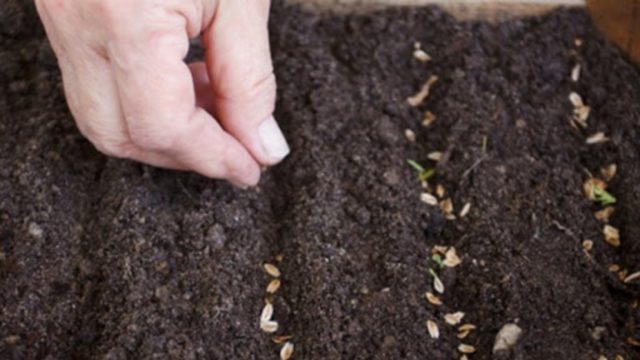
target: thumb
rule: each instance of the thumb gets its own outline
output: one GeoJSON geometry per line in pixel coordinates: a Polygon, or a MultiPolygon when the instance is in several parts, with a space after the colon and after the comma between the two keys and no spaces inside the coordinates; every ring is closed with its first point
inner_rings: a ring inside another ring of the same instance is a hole
{"type": "Polygon", "coordinates": [[[269,46],[268,29],[269,0],[221,0],[219,4],[212,23],[204,34],[204,45],[206,49],[206,63],[212,90],[214,112],[226,131],[242,143],[257,161],[264,165],[273,165],[282,160],[289,152],[289,147],[273,115],[276,92],[276,85],[269,46]]]}

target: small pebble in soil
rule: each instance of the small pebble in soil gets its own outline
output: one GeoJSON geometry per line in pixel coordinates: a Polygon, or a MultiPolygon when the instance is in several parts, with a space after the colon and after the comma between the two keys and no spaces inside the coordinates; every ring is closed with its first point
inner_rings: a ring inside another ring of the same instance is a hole
{"type": "Polygon", "coordinates": [[[37,223],[33,222],[31,222],[28,227],[28,233],[35,238],[42,238],[44,233],[43,229],[37,223]]]}
{"type": "Polygon", "coordinates": [[[517,324],[510,323],[504,325],[499,331],[496,336],[493,348],[493,354],[504,351],[507,351],[514,347],[517,343],[521,336],[523,331],[517,324]]]}

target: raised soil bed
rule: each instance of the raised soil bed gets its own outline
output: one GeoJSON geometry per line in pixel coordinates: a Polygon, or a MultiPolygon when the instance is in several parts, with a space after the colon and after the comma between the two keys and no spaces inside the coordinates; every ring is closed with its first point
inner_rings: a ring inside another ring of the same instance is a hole
{"type": "Polygon", "coordinates": [[[280,335],[293,335],[294,359],[460,359],[460,342],[476,347],[470,359],[557,359],[640,358],[638,348],[630,344],[640,338],[639,285],[620,280],[640,269],[640,72],[598,33],[582,10],[559,10],[541,17],[511,20],[501,23],[459,22],[435,8],[402,8],[361,15],[320,16],[275,3],[270,28],[279,93],[276,114],[293,149],[284,163],[266,172],[259,187],[245,191],[192,174],[165,171],[100,155],[77,131],[65,105],[59,73],[30,1],[6,0],[0,15],[0,357],[4,359],[152,359],[276,359],[280,348],[258,326],[269,276],[262,269],[263,262],[277,262],[283,284],[272,298],[280,335]],[[620,247],[611,246],[603,239],[603,223],[593,216],[602,206],[584,197],[583,182],[611,163],[618,167],[606,190],[618,199],[609,223],[620,231],[620,247]],[[448,220],[440,207],[421,202],[422,187],[407,158],[435,170],[429,186],[443,185],[457,219],[448,220]],[[522,336],[511,350],[492,354],[496,332],[510,322],[522,328],[522,336]],[[431,255],[435,245],[454,246],[463,263],[442,269],[431,255]],[[591,109],[585,128],[573,122],[569,94],[576,91],[591,109]],[[465,313],[462,322],[477,326],[463,341],[442,316],[460,311],[465,313]],[[406,102],[431,74],[439,76],[425,102],[413,108],[406,102]],[[444,286],[440,307],[428,303],[424,293],[433,291],[432,268],[444,286]],[[412,56],[416,40],[433,59],[423,64],[412,56]],[[437,322],[441,336],[434,340],[427,331],[426,320],[437,322]],[[609,141],[588,145],[585,139],[601,131],[609,141]],[[428,128],[421,125],[426,110],[437,118],[428,128]],[[579,81],[570,80],[575,65],[580,65],[579,81]],[[406,128],[416,133],[415,143],[405,139],[406,128]],[[458,214],[466,203],[472,204],[466,217],[458,214]],[[438,163],[428,159],[433,151],[441,152],[438,163]],[[583,249],[585,239],[594,242],[590,250],[583,249]]]}

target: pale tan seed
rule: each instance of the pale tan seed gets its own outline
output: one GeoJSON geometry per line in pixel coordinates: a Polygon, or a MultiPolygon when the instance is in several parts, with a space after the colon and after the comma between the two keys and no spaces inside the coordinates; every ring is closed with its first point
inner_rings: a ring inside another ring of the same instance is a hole
{"type": "Polygon", "coordinates": [[[467,344],[463,344],[461,343],[458,347],[458,351],[462,353],[469,354],[473,353],[476,351],[475,347],[467,344]]]}
{"type": "Polygon", "coordinates": [[[272,304],[271,303],[267,303],[263,308],[260,318],[261,322],[270,321],[272,317],[274,312],[274,308],[272,304]]]}
{"type": "Polygon", "coordinates": [[[436,151],[432,152],[427,155],[427,158],[431,160],[436,161],[436,162],[441,160],[442,156],[442,152],[436,151]]]}
{"type": "Polygon", "coordinates": [[[261,321],[260,324],[261,329],[265,332],[268,333],[273,333],[277,331],[278,327],[278,323],[275,321],[261,321]]]}
{"type": "Polygon", "coordinates": [[[432,59],[430,55],[423,50],[421,49],[415,49],[413,53],[413,57],[417,60],[424,63],[429,61],[432,59]]]}
{"type": "Polygon", "coordinates": [[[593,250],[592,249],[594,244],[592,240],[588,240],[588,239],[582,242],[583,249],[587,251],[593,250]]]}
{"type": "Polygon", "coordinates": [[[438,276],[434,276],[433,286],[436,292],[443,294],[445,290],[444,286],[442,282],[438,276]]]}
{"type": "Polygon", "coordinates": [[[283,360],[287,360],[291,358],[293,354],[294,350],[294,344],[291,342],[286,342],[283,346],[280,352],[280,359],[283,360]]]}
{"type": "Polygon", "coordinates": [[[584,45],[584,40],[582,38],[578,38],[578,37],[574,39],[574,43],[576,47],[582,47],[583,43],[584,45]]]}
{"type": "Polygon", "coordinates": [[[626,277],[625,276],[624,282],[627,283],[633,283],[640,282],[640,271],[639,271],[631,274],[626,277]]]}
{"type": "Polygon", "coordinates": [[[582,99],[580,95],[575,92],[571,92],[569,95],[569,100],[573,106],[575,108],[584,106],[584,104],[582,99]]]}
{"type": "Polygon", "coordinates": [[[434,321],[430,320],[427,320],[427,328],[429,333],[431,337],[432,338],[436,339],[440,337],[439,329],[437,325],[434,321]]]}
{"type": "Polygon", "coordinates": [[[477,327],[473,324],[468,323],[463,325],[462,325],[458,327],[458,330],[461,331],[468,331],[475,330],[477,327]]]}
{"type": "Polygon", "coordinates": [[[447,220],[455,220],[457,219],[455,215],[453,214],[446,214],[445,217],[447,220]]]}
{"type": "Polygon", "coordinates": [[[469,335],[470,331],[471,330],[466,330],[458,332],[457,337],[457,338],[461,340],[466,338],[469,335]]]}
{"type": "Polygon", "coordinates": [[[627,343],[631,345],[636,347],[640,347],[640,340],[636,339],[632,337],[628,337],[627,339],[627,343]]]}
{"type": "Polygon", "coordinates": [[[470,204],[469,202],[465,204],[459,214],[460,218],[464,218],[469,212],[471,208],[471,202],[470,204]]]}
{"type": "Polygon", "coordinates": [[[595,218],[600,221],[605,223],[609,223],[608,222],[611,216],[614,212],[615,208],[611,206],[610,206],[605,207],[605,208],[594,213],[595,218]]]}
{"type": "Polygon", "coordinates": [[[279,279],[274,279],[272,280],[271,280],[266,289],[266,292],[270,294],[275,294],[273,293],[277,292],[281,285],[281,280],[279,279]]]}
{"type": "Polygon", "coordinates": [[[574,108],[574,115],[573,119],[579,123],[583,128],[587,127],[587,121],[589,117],[591,108],[588,106],[582,106],[580,107],[574,108]]]}
{"type": "Polygon", "coordinates": [[[293,338],[293,336],[291,335],[278,335],[280,336],[276,336],[272,337],[272,342],[274,342],[276,344],[281,344],[293,338]]]}
{"type": "Polygon", "coordinates": [[[445,195],[446,191],[444,187],[440,184],[439,183],[436,187],[436,194],[439,198],[443,198],[445,195]]]}
{"type": "Polygon", "coordinates": [[[459,360],[469,360],[469,358],[467,357],[468,356],[463,354],[460,358],[459,360]]]}
{"type": "Polygon", "coordinates": [[[432,293],[430,292],[426,292],[425,296],[429,303],[430,303],[437,306],[443,305],[441,299],[432,293]]]}
{"type": "Polygon", "coordinates": [[[458,255],[457,254],[456,250],[454,247],[450,247],[445,254],[445,259],[443,262],[444,265],[448,267],[454,267],[458,265],[462,262],[458,255]]]}
{"type": "Polygon", "coordinates": [[[446,323],[454,326],[460,323],[464,316],[465,316],[464,312],[458,311],[459,312],[445,314],[444,317],[446,323]]]}
{"type": "Polygon", "coordinates": [[[432,253],[435,254],[439,254],[444,255],[448,249],[448,247],[446,246],[439,245],[435,245],[432,249],[432,253]]]}
{"type": "Polygon", "coordinates": [[[618,275],[618,277],[622,282],[626,278],[628,274],[628,270],[626,269],[622,269],[624,270],[619,271],[617,275],[618,275]]]}
{"type": "Polygon", "coordinates": [[[279,254],[275,256],[275,261],[279,263],[283,261],[284,257],[284,254],[279,254]]]}
{"type": "Polygon", "coordinates": [[[615,360],[625,360],[623,356],[621,355],[616,355],[615,358],[615,360]]]}
{"type": "Polygon", "coordinates": [[[617,264],[611,264],[610,266],[609,264],[608,270],[611,272],[618,272],[620,270],[620,266],[617,264]]]}
{"type": "Polygon", "coordinates": [[[605,225],[603,231],[604,236],[606,242],[615,247],[619,247],[620,245],[620,237],[618,229],[614,227],[609,225],[605,225]]]}
{"type": "Polygon", "coordinates": [[[578,82],[580,76],[581,68],[580,64],[576,64],[572,69],[571,74],[571,80],[574,82],[578,82]]]}
{"type": "Polygon", "coordinates": [[[597,132],[590,136],[586,139],[586,143],[591,145],[595,144],[599,144],[607,142],[609,140],[603,132],[597,132]]]}
{"type": "Polygon", "coordinates": [[[446,199],[441,201],[440,204],[441,210],[446,214],[452,214],[454,209],[453,206],[453,204],[450,198],[448,198],[446,199]]]}
{"type": "Polygon", "coordinates": [[[275,278],[281,277],[280,276],[281,274],[278,268],[274,265],[269,263],[265,263],[263,267],[264,267],[265,272],[269,275],[275,278]]]}
{"type": "Polygon", "coordinates": [[[407,98],[407,102],[408,102],[410,106],[415,107],[421,104],[430,94],[431,88],[438,80],[438,76],[432,74],[421,87],[419,91],[411,97],[407,98]]]}
{"type": "Polygon", "coordinates": [[[433,206],[437,206],[438,205],[438,201],[436,197],[429,193],[425,192],[423,192],[422,194],[421,192],[420,198],[421,202],[425,203],[425,204],[433,206]]]}
{"type": "Polygon", "coordinates": [[[413,47],[414,45],[414,50],[420,49],[421,47],[421,42],[417,41],[414,41],[413,47]]]}
{"type": "Polygon", "coordinates": [[[427,127],[431,125],[432,123],[436,121],[436,115],[434,114],[430,111],[425,111],[423,117],[422,121],[422,125],[423,127],[427,127]]]}
{"type": "Polygon", "coordinates": [[[611,164],[601,169],[601,172],[602,176],[606,182],[610,182],[614,177],[616,175],[617,169],[617,165],[615,164],[611,164]]]}
{"type": "Polygon", "coordinates": [[[406,129],[404,135],[405,133],[405,138],[410,142],[415,142],[416,140],[416,136],[415,132],[410,129],[406,129]]]}
{"type": "Polygon", "coordinates": [[[608,360],[605,356],[601,355],[600,355],[597,360],[608,360]]]}

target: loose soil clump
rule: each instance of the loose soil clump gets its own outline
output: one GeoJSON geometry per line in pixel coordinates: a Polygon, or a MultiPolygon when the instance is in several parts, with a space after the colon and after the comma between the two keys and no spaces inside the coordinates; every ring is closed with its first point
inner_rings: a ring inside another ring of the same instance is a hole
{"type": "Polygon", "coordinates": [[[66,108],[56,63],[30,2],[6,0],[0,16],[0,358],[211,359],[391,359],[485,359],[559,359],[638,358],[640,285],[630,275],[640,270],[640,72],[600,35],[582,10],[559,10],[544,16],[497,23],[459,22],[436,8],[391,9],[371,14],[322,16],[276,3],[271,18],[271,38],[279,92],[276,115],[290,141],[292,153],[282,164],[266,172],[259,187],[245,191],[192,174],[165,171],[101,155],[78,133],[66,108]],[[593,215],[605,207],[585,197],[584,184],[592,177],[606,183],[606,192],[615,198],[614,211],[593,215]],[[433,76],[438,76],[423,99],[412,107],[407,101],[433,76]],[[618,233],[619,247],[604,241],[604,217],[618,233]],[[605,180],[599,170],[616,163],[615,176],[605,180]],[[407,159],[423,167],[423,185],[407,159]],[[580,94],[582,103],[571,103],[570,93],[580,94]],[[278,272],[265,273],[264,263],[272,264],[278,272]],[[414,142],[404,138],[410,129],[414,142]]]}

